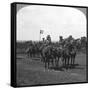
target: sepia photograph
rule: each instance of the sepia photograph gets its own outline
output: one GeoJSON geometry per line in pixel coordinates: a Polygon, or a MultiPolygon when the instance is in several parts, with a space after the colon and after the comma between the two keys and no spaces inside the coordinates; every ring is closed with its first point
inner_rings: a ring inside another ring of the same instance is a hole
{"type": "Polygon", "coordinates": [[[45,4],[31,4],[17,3],[16,6],[16,85],[21,87],[22,86],[35,86],[54,85],[68,84],[87,83],[88,81],[88,43],[87,16],[87,7],[81,6],[72,6],[45,4]]]}

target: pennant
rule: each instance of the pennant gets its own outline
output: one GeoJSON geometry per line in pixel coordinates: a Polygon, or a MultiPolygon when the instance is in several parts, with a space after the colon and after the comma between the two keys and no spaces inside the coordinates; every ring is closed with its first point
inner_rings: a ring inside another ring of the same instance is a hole
{"type": "Polygon", "coordinates": [[[44,30],[40,30],[40,34],[43,34],[44,30]]]}

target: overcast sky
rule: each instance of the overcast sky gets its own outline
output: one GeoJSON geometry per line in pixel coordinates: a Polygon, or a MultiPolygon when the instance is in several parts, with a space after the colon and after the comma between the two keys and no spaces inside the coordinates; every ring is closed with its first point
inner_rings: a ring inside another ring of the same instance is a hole
{"type": "Polygon", "coordinates": [[[40,30],[44,30],[44,33],[40,36],[42,37],[46,37],[48,34],[51,35],[52,41],[58,41],[60,35],[64,37],[65,38],[69,36],[70,35],[71,35],[75,38],[80,38],[82,36],[86,36],[86,18],[84,14],[80,11],[76,9],[67,7],[61,7],[45,6],[34,5],[32,6],[28,6],[23,8],[18,11],[17,16],[17,40],[39,40],[40,34],[40,30]]]}

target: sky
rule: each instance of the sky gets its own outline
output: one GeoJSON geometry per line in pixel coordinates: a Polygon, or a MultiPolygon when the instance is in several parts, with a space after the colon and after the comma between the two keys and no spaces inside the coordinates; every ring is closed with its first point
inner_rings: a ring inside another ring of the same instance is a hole
{"type": "Polygon", "coordinates": [[[17,40],[24,41],[28,40],[32,40],[37,41],[35,40],[40,40],[40,30],[43,30],[44,31],[42,35],[41,33],[41,38],[45,37],[45,39],[47,35],[50,35],[52,40],[53,41],[57,41],[59,40],[59,36],[64,36],[62,37],[66,38],[70,35],[71,35],[75,38],[79,38],[83,36],[86,36],[86,18],[84,14],[80,11],[74,8],[68,7],[61,7],[47,6],[31,5],[33,6],[28,6],[21,9],[17,12],[17,40]]]}

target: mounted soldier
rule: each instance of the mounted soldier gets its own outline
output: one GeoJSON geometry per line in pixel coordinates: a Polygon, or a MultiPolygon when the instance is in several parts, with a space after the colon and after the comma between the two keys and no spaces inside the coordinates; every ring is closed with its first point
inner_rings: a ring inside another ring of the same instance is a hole
{"type": "Polygon", "coordinates": [[[71,63],[73,66],[75,62],[76,52],[76,47],[74,43],[75,42],[74,38],[70,35],[67,40],[68,44],[67,42],[66,46],[70,53],[71,63]]]}
{"type": "Polygon", "coordinates": [[[60,48],[63,48],[64,44],[64,40],[62,36],[59,36],[59,44],[60,48]]]}
{"type": "Polygon", "coordinates": [[[67,49],[72,50],[74,48],[73,41],[74,43],[74,39],[71,34],[66,40],[65,38],[65,42],[64,47],[69,48],[67,49]]]}
{"type": "Polygon", "coordinates": [[[51,36],[49,35],[47,35],[46,40],[46,44],[49,45],[51,44],[51,36]]]}

